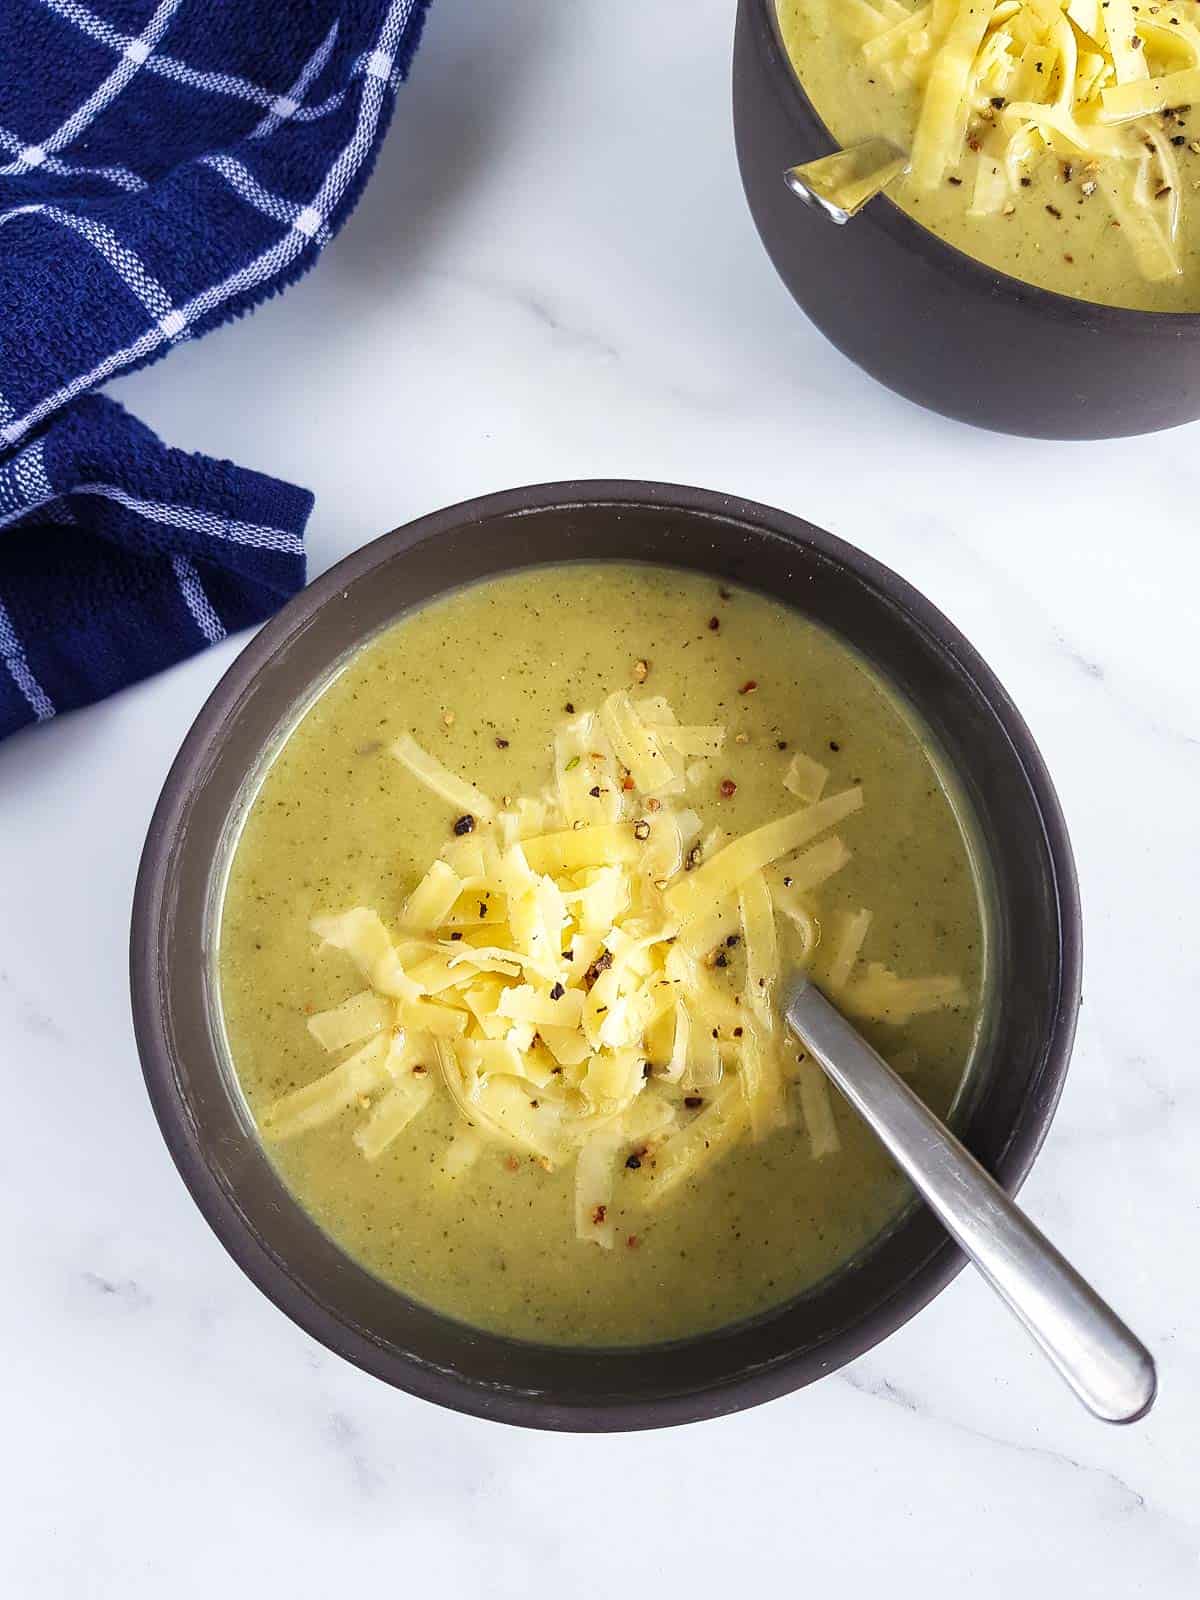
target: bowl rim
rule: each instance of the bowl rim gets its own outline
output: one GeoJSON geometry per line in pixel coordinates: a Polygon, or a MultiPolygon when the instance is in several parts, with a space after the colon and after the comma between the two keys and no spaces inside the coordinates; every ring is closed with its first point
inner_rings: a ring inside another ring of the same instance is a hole
{"type": "MultiPolygon", "coordinates": [[[[1016,1194],[1044,1142],[1060,1098],[1076,1031],[1082,976],[1082,925],[1075,862],[1062,810],[1043,758],[1023,717],[983,658],[945,615],[902,577],[866,553],[792,513],[711,490],[651,481],[602,479],[532,484],[475,497],[414,519],[354,550],[293,597],[246,645],[217,682],[186,734],[168,772],[147,832],[134,890],[130,939],[131,1002],[136,1043],[151,1104],[169,1152],[195,1203],[227,1252],[276,1307],[329,1350],[388,1383],[462,1413],[526,1427],[564,1431],[621,1431],[674,1425],[719,1416],[779,1397],[811,1381],[799,1368],[812,1357],[800,1350],[766,1367],[748,1369],[707,1388],[653,1397],[567,1403],[497,1386],[483,1387],[452,1370],[435,1369],[385,1343],[324,1306],[254,1234],[208,1163],[179,1080],[164,1015],[162,927],[167,913],[172,844],[221,728],[264,666],[321,610],[356,581],[425,542],[487,520],[576,509],[671,509],[698,519],[743,522],[760,534],[802,543],[876,589],[945,650],[976,686],[1002,727],[1026,776],[1043,827],[1058,913],[1060,980],[1041,1073],[1025,1114],[1011,1130],[992,1170],[1008,1193],[1016,1194]]],[[[944,1245],[884,1300],[821,1343],[822,1376],[835,1371],[902,1327],[951,1282],[967,1261],[947,1235],[944,1245]]]]}
{"type": "MultiPolygon", "coordinates": [[[[1200,310],[1152,310],[1124,307],[1065,295],[990,266],[951,243],[909,215],[885,192],[851,220],[855,228],[867,223],[910,252],[924,257],[931,267],[961,283],[965,274],[969,287],[983,294],[1033,301],[1039,310],[1056,321],[1074,324],[1084,320],[1090,325],[1142,336],[1150,333],[1172,337],[1200,326],[1200,310]]],[[[778,15],[779,0],[739,0],[755,9],[757,23],[770,41],[781,87],[786,83],[796,118],[825,143],[829,155],[841,148],[810,99],[783,40],[778,15]]]]}

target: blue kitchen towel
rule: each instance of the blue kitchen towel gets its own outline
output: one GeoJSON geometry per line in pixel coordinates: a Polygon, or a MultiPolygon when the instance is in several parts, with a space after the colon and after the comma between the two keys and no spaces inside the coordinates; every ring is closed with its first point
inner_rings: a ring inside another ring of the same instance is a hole
{"type": "Polygon", "coordinates": [[[238,466],[168,448],[119,406],[91,391],[246,311],[302,274],[350,212],[367,178],[416,47],[429,0],[96,0],[0,0],[0,735],[102,697],[270,613],[304,581],[303,531],[312,496],[238,466]]]}

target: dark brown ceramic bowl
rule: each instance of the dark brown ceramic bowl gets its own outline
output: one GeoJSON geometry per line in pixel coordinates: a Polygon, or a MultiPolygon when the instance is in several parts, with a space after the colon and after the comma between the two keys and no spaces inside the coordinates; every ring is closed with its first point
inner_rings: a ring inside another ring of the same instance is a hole
{"type": "Polygon", "coordinates": [[[797,1300],[739,1326],[671,1346],[596,1351],[544,1347],[483,1333],[443,1317],[386,1286],[341,1252],[293,1200],[262,1151],[230,1074],[214,1026],[212,919],[239,813],[273,744],[344,654],[405,612],[453,588],[531,565],[586,559],[644,560],[707,572],[777,597],[851,640],[915,704],[959,778],[977,824],[993,889],[994,1020],[959,1105],[959,1127],[968,1145],[1011,1192],[1023,1179],[1047,1131],[1068,1062],[1080,997],[1080,922],[1072,854],[1054,791],[1028,730],[992,673],[947,619],[897,576],[853,548],[786,513],[701,490],[635,482],[581,482],[517,489],[437,512],[376,540],[318,579],[257,635],[221,681],[183,743],[154,815],[141,865],[133,910],[131,969],[134,1022],[149,1093],[169,1148],[200,1209],[238,1264],[281,1309],[332,1350],[409,1392],[479,1416],[551,1429],[611,1430],[653,1427],[720,1415],[796,1389],[841,1366],[894,1331],[952,1279],[963,1259],[926,1211],[916,1206],[848,1267],[797,1300]]]}
{"type": "Polygon", "coordinates": [[[1200,418],[1200,314],[1118,310],[1048,292],[991,269],[937,238],[881,195],[847,225],[838,226],[797,198],[784,183],[784,170],[831,153],[837,146],[802,89],[779,38],[775,0],[739,0],[733,71],[734,123],[742,179],[756,225],[775,267],[802,309],[832,342],[872,376],[917,403],[960,420],[1004,432],[1046,438],[1092,439],[1152,432],[1200,418]]]}

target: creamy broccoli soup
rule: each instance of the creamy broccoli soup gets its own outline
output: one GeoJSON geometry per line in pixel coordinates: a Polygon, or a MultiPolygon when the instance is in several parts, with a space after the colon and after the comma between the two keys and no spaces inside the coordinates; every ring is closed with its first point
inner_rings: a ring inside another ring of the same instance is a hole
{"type": "Polygon", "coordinates": [[[671,1339],[730,1323],[795,1296],[847,1261],[895,1218],[909,1194],[884,1154],[779,1023],[777,1000],[789,969],[804,963],[931,1105],[945,1114],[969,1064],[986,994],[984,912],[961,811],[913,715],[861,659],[830,634],[769,599],[699,576],[647,565],[583,564],[533,570],[460,591],[402,619],[353,654],[283,742],[249,807],[229,873],[218,938],[221,1004],[233,1065],[272,1159],[295,1197],[348,1253],[395,1287],[463,1321],[528,1339],[598,1345],[671,1339]]]}
{"type": "Polygon", "coordinates": [[[779,0],[778,15],[785,45],[809,98],[835,138],[846,147],[877,136],[890,141],[904,156],[908,170],[886,191],[904,210],[948,242],[991,267],[1064,295],[1133,309],[1188,311],[1200,310],[1200,110],[1200,25],[1193,0],[928,0],[779,0]]]}

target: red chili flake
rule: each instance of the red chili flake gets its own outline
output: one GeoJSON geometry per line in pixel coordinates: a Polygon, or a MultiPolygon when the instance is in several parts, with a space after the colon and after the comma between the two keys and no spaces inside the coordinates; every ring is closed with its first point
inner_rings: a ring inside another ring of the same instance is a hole
{"type": "Polygon", "coordinates": [[[734,781],[728,778],[721,781],[719,788],[721,796],[725,798],[729,798],[733,796],[736,791],[736,785],[734,781]]]}
{"type": "Polygon", "coordinates": [[[594,1225],[598,1227],[605,1222],[607,1214],[607,1207],[603,1204],[599,1204],[594,1207],[592,1214],[592,1220],[594,1225]]]}
{"type": "Polygon", "coordinates": [[[714,615],[710,617],[707,625],[710,631],[718,631],[720,627],[720,622],[718,617],[714,615]]]}
{"type": "Polygon", "coordinates": [[[756,691],[758,686],[757,681],[752,679],[746,681],[739,689],[739,694],[745,695],[756,691]]]}
{"type": "Polygon", "coordinates": [[[652,813],[658,812],[661,808],[661,801],[654,796],[646,800],[646,809],[652,813]]]}
{"type": "Polygon", "coordinates": [[[520,1169],[520,1160],[515,1156],[511,1154],[505,1157],[504,1165],[507,1170],[514,1173],[520,1169]]]}
{"type": "Polygon", "coordinates": [[[621,787],[623,791],[631,791],[634,787],[634,782],[631,775],[625,774],[621,780],[621,787]]]}
{"type": "Polygon", "coordinates": [[[639,1248],[640,1242],[637,1234],[630,1234],[626,1240],[626,1246],[630,1249],[635,1249],[639,1248]]]}

